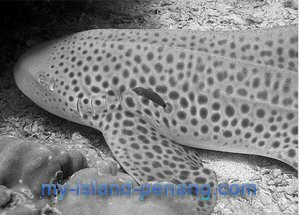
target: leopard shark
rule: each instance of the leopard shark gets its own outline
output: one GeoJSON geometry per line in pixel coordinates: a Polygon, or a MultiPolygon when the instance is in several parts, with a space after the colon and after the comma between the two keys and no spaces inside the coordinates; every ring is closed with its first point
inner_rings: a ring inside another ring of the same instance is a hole
{"type": "MultiPolygon", "coordinates": [[[[298,151],[298,33],[296,24],[277,28],[246,30],[240,31],[208,32],[185,30],[147,29],[97,29],[80,32],[44,43],[26,51],[18,61],[14,69],[15,82],[22,92],[37,105],[55,115],[80,124],[92,127],[102,132],[105,139],[114,156],[124,169],[139,183],[154,181],[168,181],[178,184],[209,184],[214,194],[217,188],[217,179],[215,173],[204,166],[197,149],[205,149],[233,153],[254,154],[279,160],[297,169],[298,151]]],[[[216,203],[216,197],[205,201],[195,198],[195,206],[200,214],[211,214],[216,203]]]]}

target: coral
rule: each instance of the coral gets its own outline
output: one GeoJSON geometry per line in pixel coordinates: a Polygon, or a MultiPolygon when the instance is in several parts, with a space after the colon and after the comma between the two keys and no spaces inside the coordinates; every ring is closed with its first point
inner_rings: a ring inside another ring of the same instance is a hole
{"type": "MultiPolygon", "coordinates": [[[[56,146],[47,147],[34,141],[23,140],[9,136],[4,136],[0,138],[0,185],[2,185],[0,191],[1,196],[0,201],[2,208],[9,209],[14,208],[13,214],[18,213],[24,207],[28,209],[30,207],[25,207],[24,204],[29,201],[32,203],[37,201],[42,202],[45,200],[40,199],[42,184],[45,183],[55,182],[62,179],[65,179],[76,171],[87,167],[87,163],[85,157],[79,152],[75,150],[67,150],[62,147],[56,146]],[[19,199],[14,197],[19,195],[21,196],[18,201],[12,199],[19,199]],[[16,194],[11,196],[12,191],[16,194]]],[[[30,211],[32,211],[35,206],[33,203],[30,211]]],[[[33,211],[37,211],[36,207],[33,211]]]]}
{"type": "Polygon", "coordinates": [[[2,185],[0,185],[0,207],[1,207],[7,204],[9,201],[11,197],[12,192],[6,187],[2,185]]]}
{"type": "Polygon", "coordinates": [[[33,199],[28,196],[26,192],[29,190],[23,189],[23,193],[15,191],[12,190],[2,185],[0,185],[0,214],[13,215],[36,215],[39,213],[39,209],[38,209],[40,204],[33,201],[33,199]]]}
{"type": "MultiPolygon", "coordinates": [[[[112,215],[120,214],[125,215],[143,214],[152,215],[172,215],[197,214],[197,211],[192,211],[195,206],[195,202],[191,196],[181,197],[172,197],[149,195],[142,201],[138,192],[134,192],[133,195],[117,195],[105,196],[91,195],[92,191],[90,189],[90,195],[84,195],[82,192],[80,196],[73,193],[67,192],[62,198],[58,197],[58,201],[55,206],[63,214],[67,214],[112,215]]],[[[91,184],[94,179],[97,185],[104,184],[127,184],[132,181],[132,188],[135,190],[142,188],[135,183],[133,178],[127,174],[121,173],[120,172],[115,176],[108,174],[102,174],[97,168],[88,168],[76,172],[64,186],[68,186],[74,188],[79,181],[82,184],[91,184]]]]}

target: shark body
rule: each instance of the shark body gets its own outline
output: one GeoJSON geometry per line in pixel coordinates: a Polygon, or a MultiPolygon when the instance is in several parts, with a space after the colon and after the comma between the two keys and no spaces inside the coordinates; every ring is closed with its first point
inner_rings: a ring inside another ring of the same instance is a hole
{"type": "MultiPolygon", "coordinates": [[[[24,94],[41,107],[54,114],[74,122],[93,127],[101,131],[113,154],[126,171],[140,183],[151,181],[170,181],[177,184],[184,183],[210,184],[212,192],[216,191],[217,182],[214,172],[204,167],[198,154],[196,148],[238,153],[261,155],[280,160],[297,169],[298,147],[298,73],[298,37],[297,26],[287,26],[279,28],[241,31],[215,32],[182,31],[174,30],[92,30],[78,33],[42,44],[26,52],[16,65],[14,76],[17,84],[24,94]]],[[[208,201],[196,200],[196,208],[203,214],[211,214],[216,200],[212,198],[208,201]]]]}

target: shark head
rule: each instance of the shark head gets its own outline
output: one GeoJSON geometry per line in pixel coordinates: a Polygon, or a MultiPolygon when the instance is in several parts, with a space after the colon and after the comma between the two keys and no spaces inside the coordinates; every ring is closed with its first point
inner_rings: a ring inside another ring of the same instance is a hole
{"type": "Polygon", "coordinates": [[[80,124],[91,125],[87,118],[90,117],[98,118],[100,113],[108,108],[107,104],[118,100],[117,95],[112,98],[107,95],[109,90],[99,89],[96,96],[91,94],[90,90],[86,85],[87,80],[83,81],[81,76],[83,68],[81,66],[79,61],[73,62],[74,57],[68,56],[69,51],[64,50],[63,46],[58,48],[58,47],[65,42],[54,40],[39,45],[25,52],[20,58],[14,68],[14,75],[15,81],[20,90],[32,101],[39,106],[51,113],[66,119],[80,124]]]}
{"type": "Polygon", "coordinates": [[[48,42],[43,44],[26,51],[20,58],[15,66],[14,71],[14,75],[15,81],[20,90],[31,100],[47,111],[52,112],[54,107],[50,104],[50,100],[58,96],[56,91],[53,90],[56,84],[54,77],[50,77],[49,71],[51,66],[50,61],[49,47],[52,43],[48,42]]]}

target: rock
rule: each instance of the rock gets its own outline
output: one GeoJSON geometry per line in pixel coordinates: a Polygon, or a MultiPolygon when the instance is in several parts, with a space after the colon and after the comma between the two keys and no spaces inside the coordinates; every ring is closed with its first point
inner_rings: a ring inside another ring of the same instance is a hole
{"type": "Polygon", "coordinates": [[[261,176],[256,174],[255,174],[249,178],[250,181],[259,180],[261,179],[261,176]]]}
{"type": "Polygon", "coordinates": [[[217,10],[224,14],[228,14],[228,12],[232,7],[226,4],[222,3],[217,3],[216,6],[217,10]]]}
{"type": "Polygon", "coordinates": [[[178,12],[179,10],[176,5],[170,5],[169,7],[168,5],[168,10],[171,12],[178,12]]]}
{"type": "Polygon", "coordinates": [[[263,205],[266,206],[271,204],[272,202],[272,198],[269,196],[264,194],[262,195],[261,195],[260,199],[263,205]]]}
{"type": "Polygon", "coordinates": [[[282,211],[286,211],[287,207],[288,207],[287,200],[283,198],[281,198],[280,200],[279,198],[278,206],[282,211]]]}
{"type": "Polygon", "coordinates": [[[298,197],[296,196],[291,195],[287,194],[285,194],[285,197],[290,201],[297,204],[298,202],[298,197]]]}
{"type": "Polygon", "coordinates": [[[23,193],[22,193],[8,189],[9,188],[6,188],[11,194],[9,198],[9,200],[6,204],[1,206],[0,209],[0,214],[11,215],[37,215],[39,211],[38,206],[38,204],[35,204],[30,197],[27,196],[23,193]]]}
{"type": "Polygon", "coordinates": [[[272,177],[276,177],[282,174],[281,170],[279,169],[274,169],[275,170],[272,170],[271,174],[274,176],[272,177]]]}
{"type": "Polygon", "coordinates": [[[298,187],[297,186],[293,186],[292,185],[285,187],[286,194],[287,193],[291,195],[295,195],[298,191],[298,187]]]}
{"type": "Polygon", "coordinates": [[[46,203],[45,207],[42,208],[41,213],[40,215],[62,215],[57,209],[47,204],[46,203]]]}
{"type": "Polygon", "coordinates": [[[284,179],[282,180],[280,185],[283,186],[285,186],[289,185],[289,182],[286,180],[284,179]]]}
{"type": "Polygon", "coordinates": [[[270,173],[270,170],[266,168],[262,168],[260,172],[261,175],[266,175],[270,173]]]}
{"type": "Polygon", "coordinates": [[[79,133],[76,132],[72,134],[71,139],[72,141],[76,142],[85,143],[89,143],[89,140],[84,137],[79,133]]]}
{"type": "Polygon", "coordinates": [[[218,12],[215,8],[210,8],[205,11],[208,16],[216,16],[216,17],[220,16],[219,10],[218,12]]]}
{"type": "Polygon", "coordinates": [[[259,17],[251,16],[253,15],[248,15],[248,18],[247,16],[246,20],[251,23],[255,23],[259,24],[263,22],[263,19],[259,17]]]}
{"type": "Polygon", "coordinates": [[[269,185],[268,188],[269,191],[273,193],[274,192],[276,191],[277,187],[273,185],[269,185]]]}
{"type": "Polygon", "coordinates": [[[10,201],[11,197],[11,192],[12,194],[11,190],[6,187],[2,185],[0,185],[0,207],[2,207],[10,201]]]}
{"type": "Polygon", "coordinates": [[[226,20],[231,20],[235,23],[239,25],[246,25],[247,23],[244,19],[237,15],[232,13],[233,14],[230,14],[223,19],[226,20]]]}
{"type": "Polygon", "coordinates": [[[199,11],[199,7],[194,6],[193,8],[192,6],[192,10],[195,11],[199,11]]]}
{"type": "MultiPolygon", "coordinates": [[[[83,184],[91,184],[91,180],[96,180],[98,185],[101,184],[116,184],[120,185],[125,184],[129,185],[131,182],[133,195],[112,195],[105,196],[91,195],[87,196],[82,193],[78,197],[76,194],[68,192],[63,198],[58,197],[58,201],[55,206],[62,214],[66,214],[113,215],[138,215],[142,214],[153,215],[174,215],[197,214],[195,202],[191,196],[181,197],[169,197],[163,196],[159,197],[154,195],[147,196],[143,198],[136,190],[145,189],[144,185],[138,186],[132,177],[123,173],[119,173],[115,176],[108,174],[101,174],[96,168],[88,168],[76,172],[67,183],[72,188],[79,181],[83,184]]],[[[161,183],[150,184],[149,186],[156,186],[161,183]]]]}
{"type": "Polygon", "coordinates": [[[272,193],[271,195],[274,200],[277,201],[278,201],[279,198],[276,193],[272,193]]]}
{"type": "Polygon", "coordinates": [[[192,30],[196,31],[194,30],[199,30],[200,27],[199,23],[195,22],[193,22],[188,25],[188,29],[192,30]]]}
{"type": "Polygon", "coordinates": [[[286,7],[293,8],[291,9],[297,10],[298,8],[298,1],[296,0],[297,1],[291,0],[284,0],[283,2],[283,6],[286,7]]]}
{"type": "Polygon", "coordinates": [[[274,180],[270,180],[266,182],[268,183],[266,184],[270,185],[274,185],[275,184],[274,180]]]}

